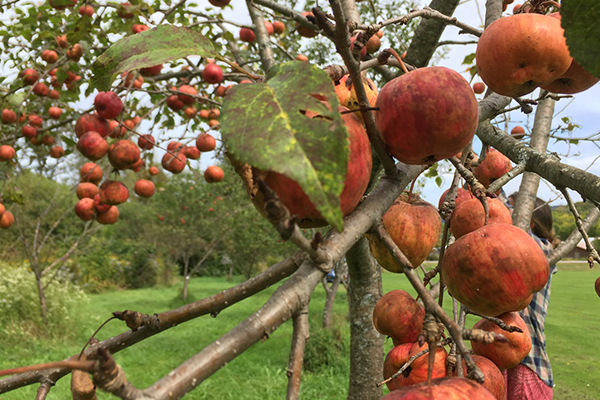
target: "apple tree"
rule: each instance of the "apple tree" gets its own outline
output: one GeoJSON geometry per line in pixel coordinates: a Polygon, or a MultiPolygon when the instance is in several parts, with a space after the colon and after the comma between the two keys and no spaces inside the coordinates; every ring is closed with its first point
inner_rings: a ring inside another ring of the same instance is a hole
{"type": "MultiPolygon", "coordinates": [[[[289,364],[287,399],[299,397],[304,347],[309,334],[306,307],[313,291],[329,271],[345,257],[348,265],[351,332],[349,399],[380,399],[382,368],[390,389],[424,382],[447,393],[464,389],[474,398],[495,398],[479,384],[492,381],[465,344],[489,347],[505,342],[519,324],[504,315],[524,308],[548,280],[549,267],[569,251],[600,215],[596,207],[581,221],[567,188],[596,205],[600,202],[600,178],[588,172],[560,162],[548,149],[556,101],[594,86],[600,73],[593,49],[599,36],[595,25],[600,9],[596,4],[566,0],[561,4],[533,0],[503,15],[509,1],[486,0],[484,30],[452,17],[459,0],[432,0],[427,8],[401,2],[333,0],[326,4],[246,0],[244,24],[229,19],[233,9],[227,0],[210,0],[211,6],[173,2],[90,3],[67,0],[51,0],[39,6],[17,1],[1,6],[15,16],[2,30],[4,58],[0,160],[5,182],[12,180],[23,170],[80,154],[88,160],[82,167],[75,214],[84,221],[118,225],[119,209],[133,191],[140,197],[152,198],[159,166],[171,174],[199,172],[209,184],[225,185],[223,167],[203,160],[215,152],[235,169],[252,205],[284,239],[300,249],[244,283],[211,297],[159,314],[147,315],[132,311],[114,313],[130,329],[87,348],[84,359],[76,356],[46,367],[32,366],[0,382],[0,393],[39,383],[38,399],[44,399],[55,382],[73,371],[73,383],[92,380],[96,387],[125,399],[178,399],[291,318],[294,328],[289,364]],[[115,354],[151,336],[195,318],[219,311],[276,283],[279,288],[259,310],[145,390],[129,384],[115,354]],[[527,233],[541,178],[558,188],[571,207],[578,229],[547,256],[527,233]],[[488,88],[482,97],[458,71],[434,65],[444,29],[457,29],[478,43],[471,75],[478,75],[488,88]],[[454,174],[451,186],[436,208],[402,192],[426,170],[431,178],[442,161],[454,174]],[[517,140],[498,124],[513,109],[535,115],[529,142],[517,140]],[[398,293],[381,294],[381,267],[405,275],[422,302],[398,293]],[[512,215],[498,211],[496,193],[518,175],[523,175],[512,215]],[[416,271],[441,234],[439,265],[421,277],[416,271]],[[474,204],[469,228],[459,234],[461,202],[474,204]],[[393,366],[383,360],[383,334],[394,338],[393,366]],[[467,311],[494,323],[469,329],[463,323],[467,311]],[[405,315],[412,330],[398,333],[390,310],[405,315]],[[133,187],[122,182],[126,170],[140,174],[133,187]],[[450,297],[456,308],[455,316],[443,312],[442,303],[450,297]],[[301,230],[326,226],[332,229],[306,237],[301,230]],[[443,377],[455,370],[470,379],[443,377]],[[417,226],[422,230],[408,233],[406,226],[417,226]]],[[[1,227],[11,229],[13,203],[2,197],[1,227]]],[[[202,242],[208,254],[212,242],[192,230],[189,245],[202,242]]],[[[588,241],[591,265],[600,258],[588,241]]]]}

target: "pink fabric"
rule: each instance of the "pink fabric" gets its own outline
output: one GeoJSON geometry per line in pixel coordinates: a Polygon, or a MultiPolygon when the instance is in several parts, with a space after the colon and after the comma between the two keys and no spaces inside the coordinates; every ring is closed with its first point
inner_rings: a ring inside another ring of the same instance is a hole
{"type": "Polygon", "coordinates": [[[538,376],[536,373],[529,368],[521,364],[508,370],[504,370],[503,373],[506,385],[506,400],[552,400],[553,396],[553,389],[545,384],[538,376]]]}

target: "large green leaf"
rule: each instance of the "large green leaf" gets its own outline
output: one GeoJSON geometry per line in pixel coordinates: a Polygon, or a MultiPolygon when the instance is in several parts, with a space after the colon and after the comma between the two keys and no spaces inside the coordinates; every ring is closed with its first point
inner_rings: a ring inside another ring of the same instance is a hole
{"type": "Polygon", "coordinates": [[[600,79],[600,51],[598,44],[600,41],[600,25],[598,22],[600,19],[600,1],[596,0],[563,0],[560,11],[561,17],[561,23],[564,30],[571,56],[585,69],[600,79]]]}
{"type": "Polygon", "coordinates": [[[265,82],[235,86],[225,97],[222,109],[221,132],[226,146],[236,159],[260,169],[276,171],[297,182],[327,222],[339,230],[343,227],[339,198],[343,188],[349,154],[349,142],[347,130],[337,109],[338,103],[331,80],[326,73],[315,66],[305,62],[290,62],[272,68],[265,82]],[[330,109],[311,95],[319,95],[329,100],[330,109]],[[316,112],[320,117],[310,118],[304,114],[308,111],[316,112]]]}
{"type": "Polygon", "coordinates": [[[157,65],[187,56],[194,55],[205,57],[216,57],[214,47],[210,40],[201,34],[185,28],[168,25],[161,25],[156,28],[126,37],[114,44],[93,63],[92,70],[94,75],[91,86],[102,91],[108,90],[117,73],[123,72],[157,65]]]}

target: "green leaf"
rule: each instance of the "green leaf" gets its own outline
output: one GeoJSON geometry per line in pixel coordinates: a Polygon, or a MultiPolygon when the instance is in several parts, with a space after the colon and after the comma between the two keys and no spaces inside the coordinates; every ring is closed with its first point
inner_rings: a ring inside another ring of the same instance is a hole
{"type": "Polygon", "coordinates": [[[15,187],[9,186],[7,191],[6,192],[6,197],[9,201],[22,205],[24,204],[24,198],[23,194],[19,189],[15,187]]]}
{"type": "Polygon", "coordinates": [[[466,56],[465,57],[462,63],[464,65],[469,65],[473,64],[475,57],[475,53],[472,53],[466,56]]]}
{"type": "Polygon", "coordinates": [[[67,39],[68,43],[78,43],[85,38],[88,37],[92,28],[92,21],[90,17],[85,16],[77,19],[75,24],[74,24],[68,28],[67,39]]]}
{"type": "Polygon", "coordinates": [[[585,69],[595,76],[600,78],[600,53],[598,50],[598,44],[600,40],[600,24],[597,23],[600,18],[600,3],[596,0],[563,0],[560,9],[562,27],[563,27],[571,56],[585,69]]]}
{"type": "Polygon", "coordinates": [[[441,187],[443,182],[442,178],[439,176],[438,175],[435,179],[435,183],[436,183],[438,187],[441,187]]]}
{"type": "Polygon", "coordinates": [[[112,46],[95,61],[92,67],[94,77],[90,85],[102,91],[109,90],[111,84],[117,74],[123,72],[146,67],[151,67],[169,61],[192,55],[214,58],[217,54],[211,41],[201,34],[185,28],[168,25],[161,25],[156,28],[123,38],[112,46]]]}
{"type": "Polygon", "coordinates": [[[331,80],[325,72],[312,64],[299,62],[292,62],[272,67],[265,83],[238,85],[224,99],[221,121],[221,133],[226,146],[236,159],[260,169],[275,171],[297,182],[327,222],[340,231],[343,226],[343,222],[339,198],[343,188],[347,168],[349,149],[348,133],[338,110],[338,101],[331,80]],[[317,94],[328,100],[331,110],[313,96],[317,94]],[[303,114],[309,110],[321,116],[312,119],[303,114]]]}

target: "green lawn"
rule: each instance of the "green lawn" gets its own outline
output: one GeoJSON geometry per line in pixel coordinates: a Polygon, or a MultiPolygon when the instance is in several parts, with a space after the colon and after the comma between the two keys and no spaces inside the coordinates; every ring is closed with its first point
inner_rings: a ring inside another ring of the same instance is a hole
{"type": "MultiPolygon", "coordinates": [[[[597,269],[590,271],[584,264],[564,264],[559,267],[559,272],[553,279],[551,304],[547,324],[548,347],[556,379],[555,399],[600,399],[600,385],[598,381],[598,360],[600,352],[600,317],[597,312],[600,301],[593,290],[593,283],[599,273],[597,269]]],[[[249,315],[268,299],[275,288],[271,288],[224,311],[217,318],[203,317],[165,332],[117,354],[116,359],[124,368],[133,384],[139,387],[146,387],[234,326],[239,321],[249,315]]],[[[49,342],[31,341],[25,346],[0,342],[0,369],[61,359],[78,352],[88,335],[115,310],[132,309],[149,313],[159,312],[177,306],[176,298],[179,288],[175,287],[113,292],[90,296],[90,303],[82,307],[82,317],[74,329],[74,338],[59,339],[49,342]]],[[[190,399],[284,399],[287,380],[285,373],[290,342],[291,322],[287,322],[264,343],[259,343],[214,375],[186,397],[190,399]]],[[[348,368],[347,357],[342,357],[314,372],[304,374],[301,397],[307,399],[342,399],[346,397],[348,368]]],[[[208,296],[241,281],[228,282],[220,278],[202,278],[191,280],[191,292],[195,299],[208,296]]],[[[312,337],[317,340],[324,298],[323,288],[318,287],[310,305],[312,337]]],[[[347,339],[349,330],[345,321],[347,306],[345,292],[342,288],[335,304],[336,321],[343,336],[347,339]]],[[[414,293],[403,276],[386,273],[384,277],[384,291],[400,288],[414,293]]],[[[37,388],[32,386],[0,396],[0,400],[33,399],[37,388]]],[[[51,392],[47,399],[67,399],[69,395],[69,379],[62,379],[51,392]]],[[[113,321],[99,335],[101,340],[124,330],[120,322],[113,321]]],[[[100,400],[113,397],[100,393],[100,400]]],[[[392,344],[386,343],[386,351],[392,344]]],[[[447,300],[445,309],[451,305],[447,300]]]]}

